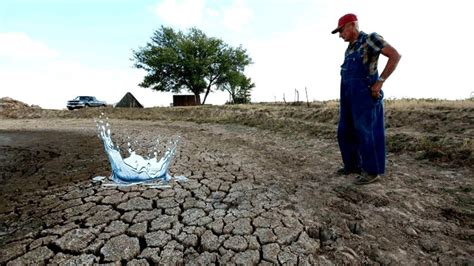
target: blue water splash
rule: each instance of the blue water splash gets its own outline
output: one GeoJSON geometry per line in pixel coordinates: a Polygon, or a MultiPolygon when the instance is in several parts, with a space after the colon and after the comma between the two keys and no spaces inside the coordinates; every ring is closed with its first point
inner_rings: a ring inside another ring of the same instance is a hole
{"type": "MultiPolygon", "coordinates": [[[[130,156],[124,159],[122,157],[119,147],[114,144],[111,138],[111,132],[110,125],[107,117],[104,122],[104,114],[102,114],[96,122],[98,131],[98,135],[104,144],[104,148],[111,164],[112,170],[111,180],[115,183],[111,185],[124,185],[145,184],[155,186],[160,186],[164,185],[172,178],[168,173],[168,168],[176,152],[177,146],[180,141],[179,135],[174,141],[171,141],[169,146],[163,156],[158,161],[158,153],[155,151],[152,158],[146,159],[139,155],[131,149],[129,142],[128,145],[128,149],[130,156]],[[159,180],[159,184],[155,183],[159,180]]],[[[175,179],[182,181],[187,179],[183,176],[177,176],[175,179]]],[[[99,177],[95,177],[93,181],[101,181],[106,178],[99,177]]]]}

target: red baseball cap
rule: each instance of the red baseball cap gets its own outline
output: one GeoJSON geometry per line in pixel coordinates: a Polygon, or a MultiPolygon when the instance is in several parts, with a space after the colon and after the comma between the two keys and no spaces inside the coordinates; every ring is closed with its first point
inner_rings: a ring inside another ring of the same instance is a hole
{"type": "Polygon", "coordinates": [[[342,27],[348,23],[358,21],[357,16],[354,14],[350,13],[343,16],[339,19],[337,28],[332,31],[332,34],[334,34],[337,32],[339,32],[342,27]]]}

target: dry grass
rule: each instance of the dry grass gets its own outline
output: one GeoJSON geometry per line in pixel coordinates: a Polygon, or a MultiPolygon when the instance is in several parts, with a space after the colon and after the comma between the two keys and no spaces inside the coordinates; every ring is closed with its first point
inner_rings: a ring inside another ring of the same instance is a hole
{"type": "MultiPolygon", "coordinates": [[[[266,103],[239,105],[180,107],[167,107],[136,109],[120,108],[91,108],[73,111],[24,108],[4,110],[0,113],[0,117],[19,119],[31,119],[40,118],[44,119],[61,118],[88,118],[93,119],[104,113],[110,118],[132,120],[148,120],[187,121],[201,123],[239,124],[289,135],[301,134],[324,139],[336,139],[336,130],[338,118],[338,101],[327,101],[298,104],[266,103]]],[[[386,109],[387,147],[390,152],[414,152],[419,159],[426,159],[448,165],[474,165],[474,100],[453,101],[424,99],[404,99],[402,100],[385,100],[386,109]]]]}
{"type": "Polygon", "coordinates": [[[452,101],[448,100],[432,99],[415,99],[408,98],[404,99],[388,99],[384,100],[386,107],[405,109],[404,108],[414,109],[419,108],[430,108],[439,109],[450,108],[454,109],[463,108],[472,108],[474,104],[474,98],[462,100],[456,100],[452,101]]]}

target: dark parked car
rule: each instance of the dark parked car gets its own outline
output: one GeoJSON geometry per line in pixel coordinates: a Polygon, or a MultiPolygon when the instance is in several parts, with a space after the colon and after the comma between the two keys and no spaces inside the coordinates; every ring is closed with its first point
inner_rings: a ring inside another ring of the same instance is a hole
{"type": "Polygon", "coordinates": [[[74,99],[67,102],[67,108],[70,110],[87,107],[97,107],[106,106],[106,102],[97,100],[94,96],[79,96],[75,98],[74,99]]]}

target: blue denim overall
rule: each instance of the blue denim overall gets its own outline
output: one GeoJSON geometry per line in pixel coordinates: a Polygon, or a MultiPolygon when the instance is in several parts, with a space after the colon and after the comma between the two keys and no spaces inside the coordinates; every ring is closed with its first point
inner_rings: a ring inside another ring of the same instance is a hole
{"type": "Polygon", "coordinates": [[[371,95],[371,87],[378,78],[378,73],[369,76],[369,70],[367,65],[363,63],[363,56],[361,46],[365,41],[368,35],[364,35],[355,43],[354,52],[346,54],[345,60],[341,68],[340,114],[337,135],[345,170],[350,171],[360,169],[370,174],[384,174],[385,170],[385,141],[384,128],[383,105],[383,93],[381,90],[381,97],[375,100],[371,95]]]}

